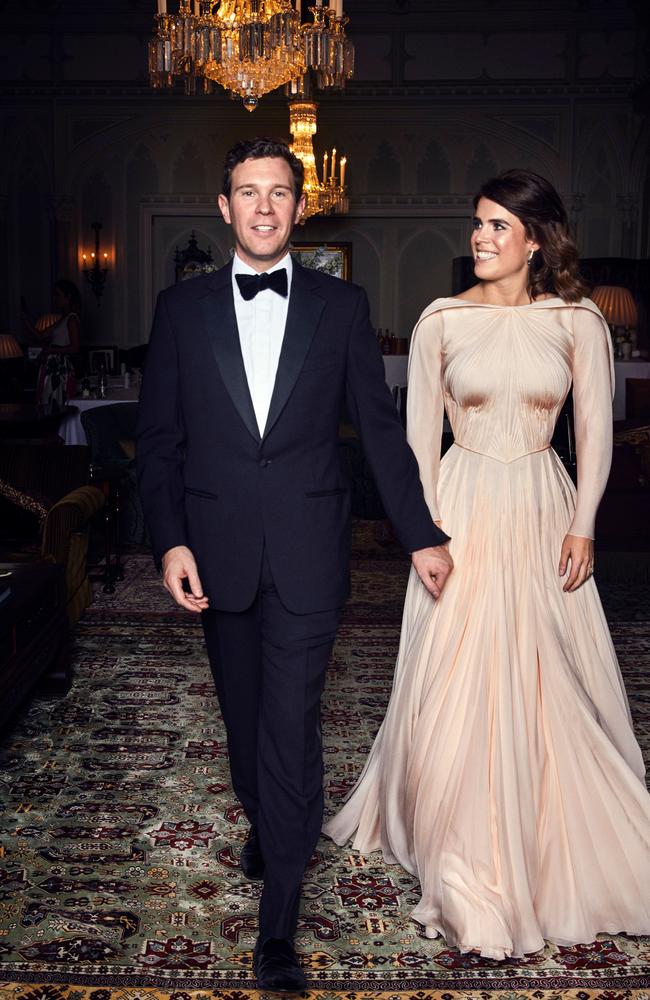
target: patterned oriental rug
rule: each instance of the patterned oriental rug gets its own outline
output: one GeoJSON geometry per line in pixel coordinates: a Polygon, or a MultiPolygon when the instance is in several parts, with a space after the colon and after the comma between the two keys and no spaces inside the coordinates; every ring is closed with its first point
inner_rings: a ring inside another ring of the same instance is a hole
{"type": "MultiPolygon", "coordinates": [[[[237,858],[247,825],[229,786],[225,740],[197,622],[172,607],[146,555],[130,555],[125,580],[111,597],[100,593],[74,633],[74,685],[65,700],[35,700],[0,747],[0,1000],[245,1000],[257,996],[251,966],[259,885],[241,877],[237,858]]],[[[602,936],[596,943],[570,948],[551,946],[528,959],[497,962],[460,954],[440,940],[426,941],[408,915],[418,899],[417,881],[397,866],[386,866],[377,855],[362,857],[322,840],[305,877],[297,946],[306,967],[310,1000],[421,1000],[555,998],[578,1000],[650,1000],[650,939],[602,936]]],[[[370,525],[361,525],[356,537],[352,595],[333,655],[324,704],[327,808],[333,810],[356,778],[385,710],[396,652],[407,564],[394,548],[375,544],[370,525]]],[[[603,591],[644,751],[650,752],[650,586],[603,591]]]]}

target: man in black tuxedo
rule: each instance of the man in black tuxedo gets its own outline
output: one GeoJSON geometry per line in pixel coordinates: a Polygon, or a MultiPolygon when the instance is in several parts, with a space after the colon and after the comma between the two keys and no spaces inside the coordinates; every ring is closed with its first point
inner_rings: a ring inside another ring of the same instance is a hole
{"type": "Polygon", "coordinates": [[[305,979],[293,947],[302,876],[319,837],[323,811],[320,703],[326,667],[348,588],[351,495],[339,462],[338,423],[344,402],[358,431],[388,515],[425,586],[437,597],[452,566],[444,534],[430,519],[415,462],[384,379],[383,364],[369,320],[367,296],[360,287],[300,266],[288,253],[292,230],[304,208],[302,164],[283,143],[261,138],[239,143],[227,154],[220,208],[235,237],[235,259],[216,273],[196,278],[163,291],[158,299],[139,407],[138,464],[140,491],[156,560],[162,565],[165,585],[180,606],[201,615],[210,663],[227,732],[233,786],[252,826],[240,860],[247,877],[264,879],[254,963],[260,989],[304,989],[305,979]]]}

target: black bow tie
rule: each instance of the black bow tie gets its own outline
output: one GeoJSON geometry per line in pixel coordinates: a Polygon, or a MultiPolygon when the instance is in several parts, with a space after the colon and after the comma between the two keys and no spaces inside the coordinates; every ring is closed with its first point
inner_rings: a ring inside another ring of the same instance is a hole
{"type": "Polygon", "coordinates": [[[282,268],[269,273],[253,274],[236,274],[235,277],[242,296],[246,301],[251,300],[261,291],[268,288],[274,291],[285,298],[288,293],[288,282],[286,269],[282,268]]]}

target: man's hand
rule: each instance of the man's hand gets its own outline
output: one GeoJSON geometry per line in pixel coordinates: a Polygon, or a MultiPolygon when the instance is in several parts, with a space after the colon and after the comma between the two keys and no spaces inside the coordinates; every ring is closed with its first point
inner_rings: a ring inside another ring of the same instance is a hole
{"type": "Polygon", "coordinates": [[[438,600],[448,577],[453,568],[453,561],[445,545],[416,550],[411,555],[412,563],[426,589],[438,600]]]}
{"type": "Polygon", "coordinates": [[[162,558],[163,579],[164,585],[179,606],[193,613],[200,613],[208,608],[208,599],[204,596],[194,557],[190,549],[184,546],[175,546],[167,551],[162,558]],[[189,580],[190,592],[186,592],[183,588],[183,579],[189,580]]]}
{"type": "Polygon", "coordinates": [[[594,544],[592,539],[584,537],[567,534],[562,544],[559,568],[559,574],[562,578],[566,573],[568,564],[570,563],[569,574],[563,586],[563,592],[572,592],[576,590],[593,574],[594,560],[594,544]]]}

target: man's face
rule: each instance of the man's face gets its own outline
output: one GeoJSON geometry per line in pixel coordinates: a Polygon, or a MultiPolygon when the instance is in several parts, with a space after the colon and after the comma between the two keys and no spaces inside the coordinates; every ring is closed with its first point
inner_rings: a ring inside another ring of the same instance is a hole
{"type": "Polygon", "coordinates": [[[265,157],[245,160],[234,168],[231,175],[231,190],[229,198],[222,194],[219,198],[219,205],[225,222],[231,225],[234,233],[236,250],[240,258],[258,272],[263,272],[283,258],[288,248],[293,228],[304,210],[304,195],[296,202],[294,191],[294,178],[289,164],[281,157],[265,157]]]}

